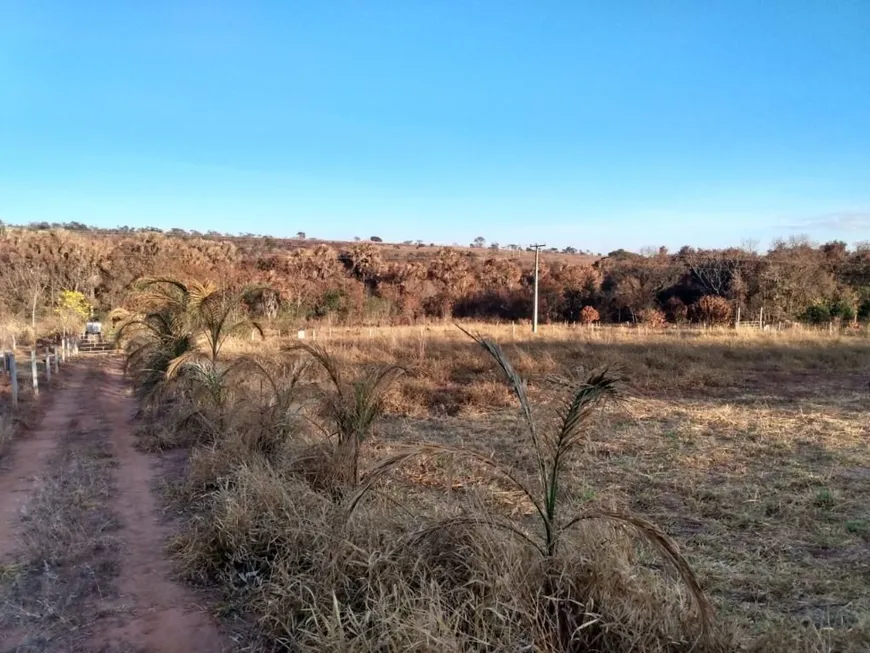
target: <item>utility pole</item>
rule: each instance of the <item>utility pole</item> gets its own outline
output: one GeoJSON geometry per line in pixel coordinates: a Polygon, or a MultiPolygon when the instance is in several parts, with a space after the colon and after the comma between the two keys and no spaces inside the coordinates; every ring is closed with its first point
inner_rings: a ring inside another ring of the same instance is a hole
{"type": "Polygon", "coordinates": [[[544,244],[534,244],[529,247],[535,249],[534,291],[533,312],[533,321],[532,330],[535,335],[538,331],[538,322],[539,276],[539,261],[540,249],[546,245],[544,244]]]}

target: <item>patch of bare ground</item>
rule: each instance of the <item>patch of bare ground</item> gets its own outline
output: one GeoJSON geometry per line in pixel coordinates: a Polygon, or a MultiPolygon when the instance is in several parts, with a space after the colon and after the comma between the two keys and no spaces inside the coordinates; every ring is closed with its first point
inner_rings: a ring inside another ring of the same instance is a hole
{"type": "MultiPolygon", "coordinates": [[[[43,442],[45,468],[28,493],[23,485],[25,499],[0,494],[4,510],[4,533],[15,532],[14,546],[8,546],[0,577],[0,651],[131,653],[167,652],[218,653],[227,649],[212,619],[183,587],[174,582],[163,550],[168,528],[159,520],[151,491],[152,467],[147,456],[133,450],[131,417],[134,403],[126,394],[117,359],[107,358],[77,362],[78,374],[58,396],[32,441],[43,442]]],[[[15,456],[39,475],[40,467],[28,457],[29,449],[22,447],[15,456]]]]}
{"type": "Polygon", "coordinates": [[[184,587],[170,580],[172,566],[164,554],[165,540],[170,534],[168,527],[159,517],[152,489],[152,459],[135,449],[131,420],[135,405],[127,395],[122,377],[120,364],[116,363],[105,372],[109,381],[101,397],[114,439],[114,451],[118,461],[117,490],[112,505],[124,521],[125,556],[118,584],[119,590],[133,608],[131,618],[120,619],[115,624],[104,624],[93,640],[103,646],[117,646],[125,642],[137,642],[144,650],[170,653],[218,653],[229,648],[218,632],[214,621],[184,587]]]}
{"type": "Polygon", "coordinates": [[[86,371],[80,364],[72,363],[64,368],[63,377],[56,376],[50,386],[45,388],[38,401],[26,395],[22,399],[22,405],[16,413],[6,412],[0,414],[0,562],[15,548],[17,531],[14,525],[23,506],[44,470],[49,457],[54,450],[58,434],[75,428],[78,407],[86,400],[86,371]]]}
{"type": "Polygon", "coordinates": [[[84,364],[75,364],[66,387],[61,389],[36,430],[18,442],[12,460],[14,464],[3,476],[4,491],[0,493],[3,565],[0,580],[0,651],[80,651],[89,629],[101,616],[100,600],[113,592],[112,582],[117,570],[119,547],[115,535],[118,523],[106,506],[112,491],[111,465],[106,432],[85,412],[95,372],[84,364]]]}

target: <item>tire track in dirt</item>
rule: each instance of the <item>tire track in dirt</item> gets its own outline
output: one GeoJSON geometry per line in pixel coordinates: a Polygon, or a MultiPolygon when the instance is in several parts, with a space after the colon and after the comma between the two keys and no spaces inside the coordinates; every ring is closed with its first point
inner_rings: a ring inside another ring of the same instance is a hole
{"type": "Polygon", "coordinates": [[[117,586],[120,593],[120,602],[129,608],[129,613],[114,623],[100,624],[92,639],[93,648],[100,651],[129,650],[130,645],[146,653],[221,653],[231,650],[228,642],[220,635],[215,621],[202,607],[197,605],[191,592],[171,579],[172,569],[165,553],[165,543],[170,531],[159,519],[156,502],[152,493],[153,461],[150,456],[135,450],[132,421],[136,406],[127,389],[122,374],[121,362],[116,357],[100,360],[103,370],[98,387],[94,388],[93,409],[106,421],[116,463],[116,494],[111,506],[121,521],[122,561],[117,586]]]}
{"type": "Polygon", "coordinates": [[[39,478],[45,474],[48,460],[55,449],[58,438],[76,428],[80,409],[87,404],[89,396],[86,365],[77,361],[65,364],[62,373],[66,377],[61,381],[56,378],[53,386],[43,388],[43,394],[55,393],[50,397],[43,396],[41,400],[46,403],[46,411],[32,432],[24,432],[14,439],[9,453],[0,464],[0,561],[14,553],[18,547],[20,516],[39,478]]]}

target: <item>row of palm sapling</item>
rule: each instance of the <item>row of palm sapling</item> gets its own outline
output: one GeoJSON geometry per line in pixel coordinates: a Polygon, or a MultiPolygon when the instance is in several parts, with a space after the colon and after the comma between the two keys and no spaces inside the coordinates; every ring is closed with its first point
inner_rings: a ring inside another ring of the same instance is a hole
{"type": "Polygon", "coordinates": [[[401,376],[414,371],[392,364],[357,369],[320,345],[298,343],[286,348],[282,360],[224,356],[224,345],[233,336],[263,333],[244,313],[240,292],[208,284],[151,279],[143,280],[118,333],[126,341],[128,370],[146,410],[173,433],[161,441],[194,442],[185,499],[191,511],[188,527],[173,545],[183,572],[193,581],[222,585],[231,603],[253,619],[263,649],[359,651],[721,651],[723,638],[712,623],[712,609],[693,572],[673,540],[648,520],[614,508],[606,509],[576,500],[576,452],[587,442],[598,415],[620,397],[618,380],[605,369],[568,379],[551,379],[552,390],[565,398],[550,419],[542,421],[527,395],[526,384],[497,343],[479,335],[467,334],[494,363],[519,403],[515,446],[527,447],[533,468],[525,469],[483,449],[435,442],[394,443],[383,457],[364,450],[384,412],[384,395],[401,376]],[[418,459],[443,460],[472,469],[523,498],[531,514],[506,511],[476,494],[463,501],[454,496],[438,501],[403,478],[401,470],[418,459]],[[658,561],[664,560],[675,573],[665,573],[658,561]]]}

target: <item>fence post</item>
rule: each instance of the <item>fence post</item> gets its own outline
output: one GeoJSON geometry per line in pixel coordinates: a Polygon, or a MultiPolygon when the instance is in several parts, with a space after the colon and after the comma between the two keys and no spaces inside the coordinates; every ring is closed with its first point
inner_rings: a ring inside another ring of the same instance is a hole
{"type": "Polygon", "coordinates": [[[45,359],[46,381],[49,384],[51,380],[51,357],[50,353],[46,353],[45,359]]]}
{"type": "Polygon", "coordinates": [[[18,378],[17,363],[13,353],[9,359],[9,363],[11,382],[11,400],[13,408],[18,407],[18,393],[19,389],[18,384],[18,378]]]}
{"type": "Polygon", "coordinates": [[[741,308],[739,304],[737,307],[735,324],[735,328],[739,330],[741,319],[741,308]]]}
{"type": "Polygon", "coordinates": [[[62,340],[61,348],[62,352],[62,362],[66,363],[67,359],[67,339],[64,337],[62,340]]]}
{"type": "Polygon", "coordinates": [[[57,346],[53,347],[53,352],[52,357],[54,365],[54,373],[57,374],[59,373],[59,360],[57,352],[57,346]]]}
{"type": "Polygon", "coordinates": [[[37,358],[35,350],[31,350],[31,365],[32,387],[34,396],[38,396],[39,392],[38,374],[37,365],[37,358]]]}
{"type": "Polygon", "coordinates": [[[759,327],[762,331],[763,329],[764,324],[763,320],[764,316],[763,311],[763,307],[760,308],[759,317],[759,327]]]}

